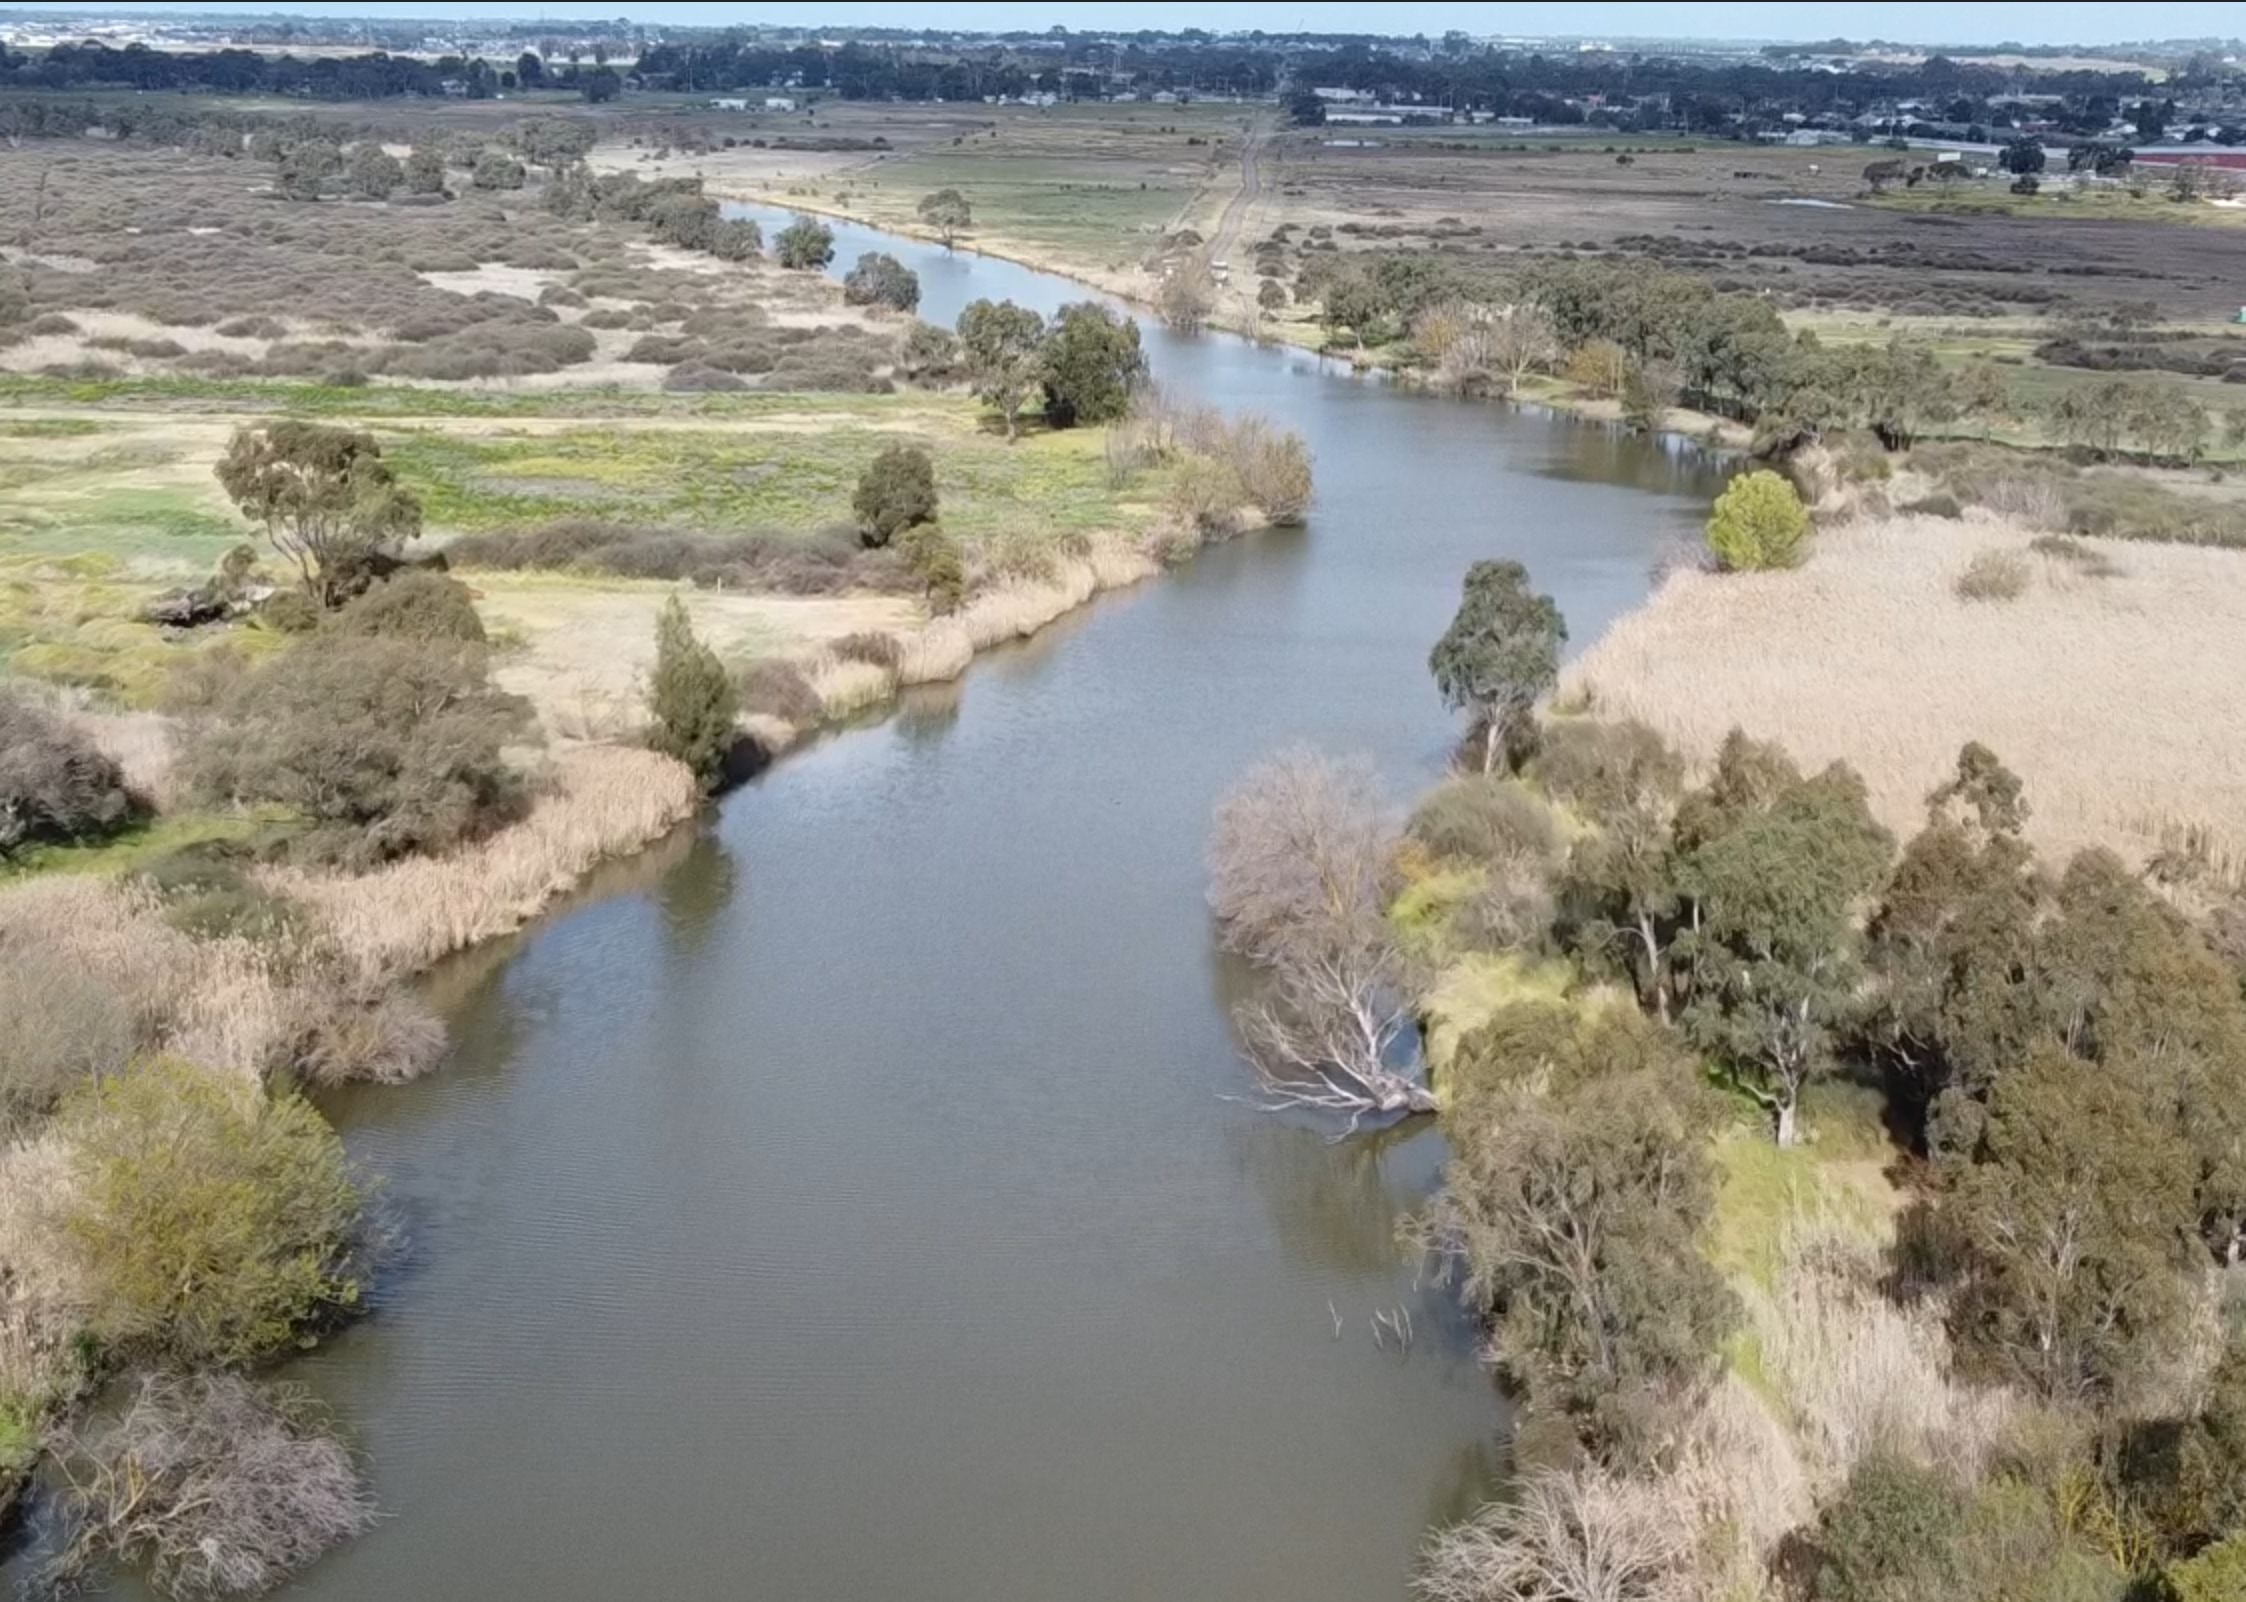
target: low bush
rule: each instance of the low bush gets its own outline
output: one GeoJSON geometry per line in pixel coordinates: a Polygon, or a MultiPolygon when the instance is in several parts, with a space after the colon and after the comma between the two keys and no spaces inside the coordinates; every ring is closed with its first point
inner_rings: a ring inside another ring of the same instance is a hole
{"type": "Polygon", "coordinates": [[[288,329],[277,318],[261,314],[252,314],[229,319],[216,325],[214,332],[226,337],[245,338],[278,339],[287,337],[288,329]]]}
{"type": "Polygon", "coordinates": [[[2084,576],[2102,578],[2121,576],[2124,570],[2102,552],[2078,539],[2064,534],[2044,534],[2031,539],[2028,548],[2032,553],[2063,564],[2084,576]]]}
{"type": "Polygon", "coordinates": [[[1991,549],[1977,553],[1953,583],[1953,590],[1960,599],[1972,602],[2005,601],[2017,599],[2026,592],[2032,576],[2027,556],[2015,551],[1991,549]]]}
{"type": "Polygon", "coordinates": [[[959,340],[953,332],[932,324],[916,322],[905,338],[899,351],[897,372],[910,381],[934,386],[954,382],[962,376],[959,340]]]}
{"type": "Polygon", "coordinates": [[[1817,1566],[1811,1593],[1817,1602],[1908,1602],[1949,1593],[1957,1580],[1952,1568],[1963,1521],[1961,1488],[1945,1474],[1892,1455],[1874,1454],[1856,1466],[1839,1498],[1824,1511],[1817,1539],[1817,1566]]]}
{"type": "Polygon", "coordinates": [[[424,569],[406,569],[376,584],[338,609],[329,622],[330,631],[344,637],[377,637],[425,642],[483,645],[487,637],[467,586],[442,573],[424,569]]]}
{"type": "Polygon", "coordinates": [[[903,654],[902,647],[893,635],[876,631],[860,631],[845,635],[831,642],[830,648],[837,657],[845,661],[859,662],[894,671],[900,664],[903,654]]]}
{"type": "Polygon", "coordinates": [[[142,1377],[121,1413],[90,1434],[68,1433],[59,1444],[56,1459],[67,1486],[68,1542],[47,1575],[65,1593],[92,1582],[95,1567],[107,1558],[140,1565],[159,1594],[185,1602],[267,1592],[337,1544],[361,1534],[375,1523],[374,1503],[356,1462],[308,1391],[261,1386],[228,1374],[142,1377]]]}
{"type": "Polygon", "coordinates": [[[300,910],[284,896],[268,890],[251,875],[262,847],[278,843],[276,839],[226,840],[198,843],[166,852],[138,866],[131,877],[155,890],[164,900],[164,921],[197,939],[240,939],[276,947],[302,934],[300,910]]]}
{"type": "Polygon", "coordinates": [[[300,589],[291,588],[277,591],[258,607],[256,617],[261,625],[281,633],[308,633],[320,625],[323,615],[318,603],[300,589]]]}
{"type": "Polygon", "coordinates": [[[1407,832],[1433,855],[1484,864],[1515,861],[1550,862],[1558,850],[1556,828],[1548,808],[1516,780],[1475,774],[1455,777],[1435,790],[1413,815],[1407,832]]]}
{"type": "Polygon", "coordinates": [[[886,546],[900,532],[936,520],[939,506],[932,461],[927,451],[918,446],[900,445],[885,448],[861,474],[852,501],[862,542],[871,549],[886,546]]]}
{"type": "Polygon", "coordinates": [[[871,252],[861,256],[844,279],[844,297],[847,304],[883,306],[904,313],[914,312],[919,303],[921,291],[918,276],[887,253],[871,252]]]}
{"type": "Polygon", "coordinates": [[[58,312],[46,312],[32,319],[26,326],[26,332],[33,336],[71,336],[81,332],[80,325],[68,316],[58,312]]]}
{"type": "Polygon", "coordinates": [[[67,1095],[53,1126],[73,1179],[50,1197],[40,1216],[86,1285],[88,1327],[104,1342],[190,1364],[236,1364],[285,1350],[305,1328],[358,1305],[361,1289],[352,1261],[362,1208],[341,1141],[310,1104],[291,1091],[268,1093],[236,1076],[168,1059],[84,1084],[67,1095]]]}
{"type": "Polygon", "coordinates": [[[1165,496],[1165,507],[1181,525],[1201,535],[1219,535],[1232,532],[1248,497],[1233,464],[1226,459],[1194,455],[1178,463],[1165,496]]]}
{"type": "Polygon", "coordinates": [[[800,218],[779,233],[775,239],[775,256],[782,267],[795,270],[817,270],[825,268],[833,259],[834,251],[833,235],[830,229],[808,217],[800,218]]]}
{"type": "Polygon", "coordinates": [[[664,376],[663,387],[666,391],[678,393],[714,393],[746,390],[749,386],[746,380],[731,372],[697,362],[686,362],[672,368],[664,376]]]}
{"type": "Polygon", "coordinates": [[[966,602],[967,578],[963,557],[956,541],[931,524],[910,530],[899,543],[914,578],[919,582],[932,612],[943,616],[957,611],[966,602]]]}
{"type": "Polygon", "coordinates": [[[533,724],[528,703],[490,687],[482,652],[473,646],[438,647],[413,639],[368,635],[310,640],[246,676],[224,695],[191,745],[189,780],[206,801],[282,806],[310,825],[293,843],[299,856],[360,869],[404,855],[446,850],[518,815],[526,798],[522,779],[501,755],[504,747],[530,737],[533,724]]]}
{"type": "Polygon", "coordinates": [[[819,723],[825,709],[818,695],[798,669],[786,661],[768,658],[752,663],[741,676],[739,701],[743,711],[753,715],[770,716],[802,728],[819,723]]]}
{"type": "Polygon", "coordinates": [[[565,519],[536,529],[467,536],[455,541],[447,553],[456,566],[471,568],[576,571],[688,582],[704,587],[765,590],[794,594],[831,594],[850,589],[895,590],[911,587],[912,578],[903,560],[887,552],[865,552],[851,529],[809,538],[776,535],[696,533],[582,519],[565,519]]]}
{"type": "Polygon", "coordinates": [[[1258,416],[1240,418],[1225,429],[1221,449],[1243,494],[1275,526],[1297,526],[1305,520],[1314,487],[1309,449],[1299,435],[1278,430],[1258,416]]]}
{"type": "Polygon", "coordinates": [[[85,736],[21,693],[0,687],[0,862],[29,845],[75,841],[111,834],[132,822],[136,809],[119,765],[85,736]]]}
{"type": "Polygon", "coordinates": [[[448,1040],[443,1022],[414,992],[398,986],[363,987],[337,981],[306,984],[289,992],[292,1031],[281,1049],[302,1082],[320,1089],[356,1083],[398,1084],[412,1080],[437,1065],[448,1040]]]}
{"type": "Polygon", "coordinates": [[[1735,478],[1716,501],[1707,528],[1708,543],[1721,564],[1730,571],[1756,571],[1794,566],[1802,557],[1809,529],[1809,513],[1792,485],[1777,473],[1758,469],[1735,478]]]}

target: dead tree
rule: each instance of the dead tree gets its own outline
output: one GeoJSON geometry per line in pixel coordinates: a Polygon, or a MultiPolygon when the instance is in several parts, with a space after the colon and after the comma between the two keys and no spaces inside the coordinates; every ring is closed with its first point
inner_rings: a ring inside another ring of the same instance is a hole
{"type": "Polygon", "coordinates": [[[1270,1109],[1301,1107],[1343,1115],[1352,1131],[1366,1119],[1435,1110],[1436,1100],[1419,1074],[1402,959],[1385,920],[1395,840],[1367,764],[1340,764],[1314,752],[1294,750],[1256,767],[1219,805],[1210,848],[1211,901],[1228,947],[1255,962],[1268,977],[1262,996],[1236,1010],[1235,1020],[1257,1082],[1259,1103],[1270,1109]]]}

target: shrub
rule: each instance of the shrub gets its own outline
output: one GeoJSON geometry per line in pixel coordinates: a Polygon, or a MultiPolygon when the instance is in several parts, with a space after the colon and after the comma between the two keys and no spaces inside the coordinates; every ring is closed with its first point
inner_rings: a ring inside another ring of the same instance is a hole
{"type": "Polygon", "coordinates": [[[1258,416],[1241,418],[1226,430],[1222,451],[1243,494],[1276,526],[1297,526],[1305,520],[1314,488],[1310,452],[1298,434],[1278,431],[1258,416]]]}
{"type": "Polygon", "coordinates": [[[81,332],[80,325],[68,316],[57,312],[41,313],[26,325],[26,332],[33,336],[75,335],[81,332]]]}
{"type": "Polygon", "coordinates": [[[849,304],[885,306],[908,314],[916,309],[920,298],[920,286],[917,275],[886,253],[872,252],[861,256],[844,279],[844,299],[849,304]]]}
{"type": "Polygon", "coordinates": [[[797,667],[783,660],[769,658],[755,662],[743,673],[740,689],[740,705],[750,714],[774,717],[798,727],[809,727],[819,722],[824,713],[824,704],[797,667]]]}
{"type": "Polygon", "coordinates": [[[749,388],[747,381],[736,374],[697,362],[687,362],[672,368],[665,375],[662,386],[666,391],[682,393],[706,393],[740,391],[749,388]]]}
{"type": "Polygon", "coordinates": [[[1954,1551],[1962,1525],[1961,1490],[1944,1474],[1889,1454],[1876,1453],[1859,1462],[1838,1499],[1824,1512],[1817,1544],[1819,1561],[1812,1593],[1817,1602],[1910,1602],[1951,1593],[1954,1551]]]}
{"type": "Polygon", "coordinates": [[[113,833],[132,821],[135,809],[119,765],[96,747],[92,741],[18,693],[0,687],[0,861],[28,844],[79,840],[113,833]]]}
{"type": "Polygon", "coordinates": [[[102,1340],[193,1364],[235,1364],[283,1350],[311,1323],[357,1305],[361,1290],[350,1261],[361,1210],[341,1141],[312,1106],[293,1092],[266,1093],[237,1077],[167,1059],[80,1086],[65,1099],[54,1129],[69,1158],[72,1181],[52,1195],[45,1217],[87,1285],[87,1324],[102,1340]]]}
{"type": "Polygon", "coordinates": [[[939,505],[930,453],[918,446],[898,445],[884,449],[862,473],[852,499],[862,542],[871,549],[885,546],[901,531],[936,520],[939,505]]]}
{"type": "Polygon", "coordinates": [[[761,229],[755,221],[746,219],[725,219],[721,218],[711,230],[705,249],[722,260],[739,262],[753,259],[762,253],[764,243],[761,229]]]}
{"type": "Polygon", "coordinates": [[[208,800],[280,805],[313,825],[295,844],[302,855],[359,869],[410,853],[443,851],[519,814],[525,794],[520,776],[503,760],[503,747],[529,737],[532,725],[528,703],[490,687],[481,651],[468,645],[443,648],[396,637],[366,636],[308,641],[243,678],[209,715],[216,726],[194,741],[187,768],[194,788],[208,800]]]}
{"type": "Polygon", "coordinates": [[[916,322],[904,340],[899,354],[898,369],[900,375],[915,382],[934,384],[948,383],[960,376],[960,347],[958,337],[949,330],[931,324],[916,322]]]}
{"type": "Polygon", "coordinates": [[[143,1377],[123,1413],[91,1436],[65,1435],[55,1455],[67,1483],[70,1541],[48,1575],[66,1592],[105,1556],[144,1566],[156,1591],[186,1602],[269,1591],[333,1546],[368,1530],[375,1520],[374,1506],[357,1464],[309,1393],[294,1388],[261,1387],[231,1375],[143,1377]]]}
{"type": "Polygon", "coordinates": [[[404,165],[372,141],[359,144],[350,160],[347,176],[354,191],[365,199],[386,200],[405,182],[404,165]]]}
{"type": "Polygon", "coordinates": [[[1435,856],[1463,859],[1481,864],[1515,861],[1549,862],[1557,853],[1557,835],[1549,809],[1517,781],[1484,775],[1461,775],[1440,786],[1413,814],[1408,833],[1435,856]]]}
{"type": "Polygon", "coordinates": [[[1166,509],[1178,523],[1198,536],[1223,535],[1234,531],[1247,495],[1230,460],[1190,455],[1177,464],[1164,497],[1166,509]]]}
{"type": "Polygon", "coordinates": [[[280,633],[306,633],[318,628],[323,615],[318,605],[301,589],[279,590],[259,606],[256,615],[261,624],[280,633]]]}
{"type": "Polygon", "coordinates": [[[876,631],[860,631],[845,635],[831,643],[830,648],[837,657],[847,661],[860,662],[894,671],[903,659],[902,647],[893,635],[876,631]]]}
{"type": "Polygon", "coordinates": [[[682,601],[673,595],[658,621],[656,663],[649,691],[650,747],[688,765],[706,791],[716,788],[737,737],[736,721],[741,699],[717,654],[695,635],[682,601]]]}
{"type": "Polygon", "coordinates": [[[227,840],[199,843],[163,853],[140,866],[132,876],[164,897],[164,922],[199,939],[237,938],[274,944],[298,935],[300,920],[295,903],[262,887],[247,871],[256,862],[254,842],[227,840]]]}
{"type": "Polygon", "coordinates": [[[2104,578],[2120,576],[2124,570],[2101,552],[2073,536],[2062,534],[2038,535],[2030,541],[2029,550],[2037,555],[2063,563],[2087,577],[2104,578]]]}
{"type": "Polygon", "coordinates": [[[354,637],[379,637],[435,643],[485,644],[487,636],[466,586],[442,573],[424,569],[408,569],[378,583],[344,605],[333,617],[330,626],[336,634],[354,637]]]}
{"type": "Polygon", "coordinates": [[[2030,582],[2031,572],[2027,558],[2019,552],[1992,549],[1977,552],[1953,583],[1953,590],[1960,599],[1973,602],[2014,600],[2024,594],[2030,582]]]}
{"type": "Polygon", "coordinates": [[[966,599],[966,574],[964,562],[957,542],[932,525],[923,525],[908,532],[900,544],[911,571],[922,587],[931,611],[938,615],[947,615],[958,610],[966,599]]]}
{"type": "Polygon", "coordinates": [[[797,270],[822,270],[832,261],[834,250],[833,235],[829,228],[809,218],[800,218],[778,234],[775,240],[776,257],[782,267],[797,270]]]}
{"type": "Polygon", "coordinates": [[[2190,1560],[2170,1567],[2165,1574],[2167,1587],[2177,1602],[2239,1602],[2246,1597],[2246,1534],[2233,1535],[2205,1549],[2190,1560]]]}
{"type": "Polygon", "coordinates": [[[1801,558],[1809,528],[1809,513],[1792,485],[1777,473],[1759,469],[1736,477],[1716,501],[1707,528],[1709,544],[1722,566],[1731,571],[1755,571],[1794,566],[1801,558]]]}
{"type": "Polygon", "coordinates": [[[524,165],[497,148],[487,148],[476,160],[471,170],[471,183],[477,190],[518,190],[524,186],[526,175],[524,165]]]}

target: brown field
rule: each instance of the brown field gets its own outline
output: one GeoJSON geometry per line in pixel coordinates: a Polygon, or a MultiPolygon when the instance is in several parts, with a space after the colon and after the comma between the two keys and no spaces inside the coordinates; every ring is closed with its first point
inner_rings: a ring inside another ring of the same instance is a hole
{"type": "MultiPolygon", "coordinates": [[[[1231,264],[1233,290],[1254,290],[1250,245],[1282,225],[1331,228],[1336,248],[1404,247],[1500,261],[1513,252],[1587,248],[1647,253],[1796,307],[2020,318],[2150,297],[2170,319],[2210,323],[2234,317],[2240,301],[2233,227],[2240,214],[2111,192],[2021,207],[1995,176],[1869,204],[1861,172],[1888,150],[1855,145],[1802,149],[1613,133],[1551,137],[1483,127],[1280,127],[1271,107],[1202,104],[1057,107],[834,106],[787,132],[771,116],[694,112],[692,121],[832,145],[826,151],[737,149],[655,163],[645,130],[622,124],[598,158],[610,165],[702,172],[713,188],[810,206],[913,232],[916,201],[934,188],[958,186],[976,208],[975,246],[1076,274],[1118,293],[1150,295],[1164,236],[1189,227],[1231,264]]],[[[1302,259],[1300,236],[1287,253],[1289,270],[1302,259]]]]}
{"type": "Polygon", "coordinates": [[[2048,856],[2103,843],[2139,860],[2164,847],[2198,847],[2227,874],[2246,866],[2246,691],[2246,561],[2235,551],[2128,542],[2085,541],[2121,571],[2094,577],[2077,564],[2026,553],[2031,531],[1991,519],[1897,518],[1848,524],[1819,534],[1811,560],[1794,572],[1737,575],[1680,571],[1564,673],[1561,700],[1607,716],[1643,718],[1695,755],[1708,755],[1732,726],[1782,743],[1807,765],[1845,759],[1863,773],[1882,823],[1904,835],[1924,821],[1923,796],[1943,779],[1965,740],[1985,742],[2024,778],[2033,810],[2029,831],[2048,856]],[[1961,600],[1952,585],[1979,552],[2022,551],[2032,578],[2014,600],[1961,600]]]}

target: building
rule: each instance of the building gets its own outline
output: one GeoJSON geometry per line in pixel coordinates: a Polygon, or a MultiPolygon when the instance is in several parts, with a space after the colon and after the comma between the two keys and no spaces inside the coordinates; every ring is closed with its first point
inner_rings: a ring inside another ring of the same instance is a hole
{"type": "Polygon", "coordinates": [[[714,109],[729,111],[747,111],[748,101],[744,98],[715,98],[710,103],[714,109]]]}
{"type": "Polygon", "coordinates": [[[2238,172],[2246,172],[2246,148],[2202,143],[2198,144],[2167,144],[2135,148],[2133,158],[2135,164],[2145,166],[2172,167],[2188,162],[2194,162],[2238,172]]]}
{"type": "Polygon", "coordinates": [[[797,109],[797,100],[790,96],[767,96],[764,101],[764,108],[769,111],[792,112],[797,109]]]}

